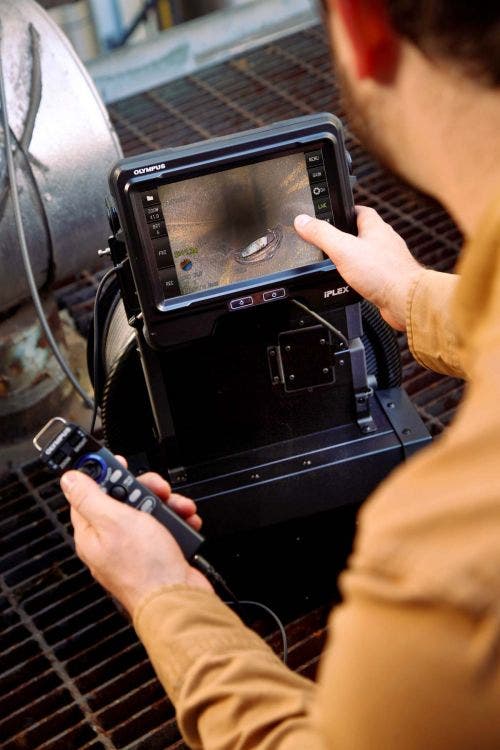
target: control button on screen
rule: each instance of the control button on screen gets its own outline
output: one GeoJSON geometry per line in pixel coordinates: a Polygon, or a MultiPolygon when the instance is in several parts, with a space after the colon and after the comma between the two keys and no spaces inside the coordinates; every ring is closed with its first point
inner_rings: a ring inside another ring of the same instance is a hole
{"type": "Polygon", "coordinates": [[[313,151],[305,154],[306,161],[307,167],[314,167],[318,166],[323,165],[323,155],[321,150],[313,151]]]}
{"type": "Polygon", "coordinates": [[[156,238],[166,236],[167,233],[166,226],[164,221],[160,221],[149,224],[149,233],[151,238],[156,238]]]}
{"type": "Polygon", "coordinates": [[[170,245],[169,243],[164,241],[158,242],[154,242],[154,248],[157,267],[160,269],[168,268],[174,265],[174,262],[170,245]]]}
{"type": "Polygon", "coordinates": [[[328,188],[326,182],[320,182],[311,186],[311,191],[314,197],[320,197],[328,195],[328,188]]]}
{"type": "Polygon", "coordinates": [[[316,214],[325,213],[331,213],[331,205],[330,201],[328,197],[321,197],[319,198],[313,198],[313,202],[316,214]]]}
{"type": "Polygon", "coordinates": [[[325,170],[323,166],[311,169],[309,169],[309,179],[311,183],[320,181],[325,180],[325,170]]]}
{"type": "Polygon", "coordinates": [[[165,296],[170,297],[177,296],[180,292],[175,266],[172,265],[160,271],[159,275],[165,296]]]}
{"type": "Polygon", "coordinates": [[[267,302],[285,297],[286,295],[285,289],[281,288],[281,289],[270,290],[263,293],[263,300],[267,302]]]}
{"type": "Polygon", "coordinates": [[[158,192],[157,190],[153,190],[142,193],[142,202],[144,207],[147,207],[159,204],[160,202],[158,192]]]}
{"type": "Polygon", "coordinates": [[[250,296],[245,297],[233,300],[230,303],[230,308],[233,310],[239,309],[248,306],[253,305],[253,298],[250,296]]]}
{"type": "Polygon", "coordinates": [[[156,205],[152,206],[145,207],[144,211],[147,222],[149,223],[162,221],[164,219],[162,209],[160,205],[156,205]]]}

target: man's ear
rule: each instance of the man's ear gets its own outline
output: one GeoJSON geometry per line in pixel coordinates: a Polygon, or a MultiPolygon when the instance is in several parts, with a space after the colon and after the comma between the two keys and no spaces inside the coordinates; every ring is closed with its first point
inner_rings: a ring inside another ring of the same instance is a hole
{"type": "Polygon", "coordinates": [[[388,82],[393,78],[396,68],[399,50],[399,38],[391,24],[386,5],[385,0],[328,0],[328,4],[335,14],[345,37],[351,48],[355,68],[353,72],[358,79],[371,78],[383,83],[388,82]]]}

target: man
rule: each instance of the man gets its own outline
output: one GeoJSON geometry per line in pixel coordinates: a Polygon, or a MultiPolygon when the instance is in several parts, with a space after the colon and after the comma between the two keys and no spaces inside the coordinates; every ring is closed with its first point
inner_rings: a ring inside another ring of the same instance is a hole
{"type": "MultiPolygon", "coordinates": [[[[187,565],[174,541],[152,518],[103,497],[89,478],[71,471],[61,481],[70,502],[78,551],[97,579],[124,604],[177,711],[179,724],[187,743],[194,748],[389,750],[500,747],[500,89],[500,5],[482,0],[472,4],[461,0],[327,0],[329,29],[352,120],[365,142],[402,175],[446,204],[468,239],[459,264],[460,278],[423,269],[413,260],[404,243],[371,209],[358,210],[359,238],[351,237],[316,219],[300,216],[295,223],[299,234],[328,253],[348,283],[378,305],[387,321],[400,330],[406,328],[413,353],[420,362],[439,371],[468,377],[469,388],[453,425],[439,441],[397,470],[363,507],[353,556],[341,582],[345,602],[332,613],[330,639],[322,661],[317,687],[286,669],[255,634],[249,632],[217,598],[205,578],[187,565]]],[[[197,527],[194,504],[172,495],[170,502],[197,527]]],[[[154,475],[143,480],[167,500],[169,486],[154,475]]]]}

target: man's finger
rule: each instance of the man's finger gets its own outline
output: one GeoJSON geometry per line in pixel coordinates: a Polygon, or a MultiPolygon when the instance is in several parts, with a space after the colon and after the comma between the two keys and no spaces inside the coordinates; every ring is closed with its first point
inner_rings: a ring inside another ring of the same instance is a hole
{"type": "Polygon", "coordinates": [[[327,222],[303,214],[296,217],[294,224],[297,232],[303,239],[327,253],[333,262],[337,263],[357,249],[357,238],[350,234],[341,231],[327,222]]]}
{"type": "Polygon", "coordinates": [[[356,206],[356,212],[358,232],[358,236],[362,237],[366,234],[374,230],[379,229],[381,225],[385,225],[385,222],[375,209],[367,206],[356,206]]]}
{"type": "Polygon", "coordinates": [[[180,515],[184,518],[188,518],[196,513],[197,509],[195,502],[191,499],[183,496],[176,493],[172,493],[168,500],[168,505],[172,510],[180,515]]]}
{"type": "Polygon", "coordinates": [[[106,495],[94,481],[82,472],[73,470],[65,473],[61,478],[61,487],[72,507],[76,509],[79,515],[91,525],[95,525],[110,518],[111,504],[115,505],[112,510],[113,515],[123,512],[132,512],[134,510],[106,495]]]}
{"type": "Polygon", "coordinates": [[[158,474],[154,472],[148,472],[137,477],[138,480],[154,493],[164,500],[168,499],[171,493],[171,488],[168,482],[158,474]]]}

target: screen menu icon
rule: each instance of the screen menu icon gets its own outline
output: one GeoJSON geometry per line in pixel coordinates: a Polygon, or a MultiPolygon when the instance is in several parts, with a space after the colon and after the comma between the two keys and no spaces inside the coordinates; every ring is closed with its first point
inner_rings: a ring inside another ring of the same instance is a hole
{"type": "Polygon", "coordinates": [[[317,218],[328,222],[334,225],[334,219],[328,184],[326,180],[326,172],[322,149],[305,153],[305,159],[308,172],[311,191],[315,212],[317,218]]]}

